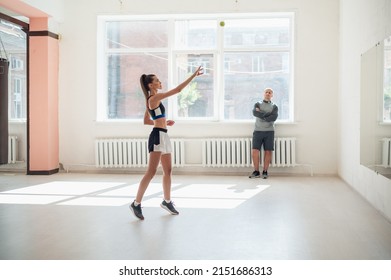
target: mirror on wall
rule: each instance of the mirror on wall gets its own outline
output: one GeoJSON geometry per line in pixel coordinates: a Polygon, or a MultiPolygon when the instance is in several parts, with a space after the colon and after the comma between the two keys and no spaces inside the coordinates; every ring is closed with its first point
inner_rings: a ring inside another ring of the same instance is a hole
{"type": "Polygon", "coordinates": [[[360,106],[360,163],[379,174],[391,179],[391,35],[377,44],[362,55],[361,60],[361,83],[360,106]]]}
{"type": "Polygon", "coordinates": [[[27,152],[27,50],[27,37],[26,30],[19,24],[10,21],[10,17],[3,14],[0,9],[0,98],[0,150],[1,154],[0,165],[0,171],[25,171],[27,168],[26,164],[27,152]]]}

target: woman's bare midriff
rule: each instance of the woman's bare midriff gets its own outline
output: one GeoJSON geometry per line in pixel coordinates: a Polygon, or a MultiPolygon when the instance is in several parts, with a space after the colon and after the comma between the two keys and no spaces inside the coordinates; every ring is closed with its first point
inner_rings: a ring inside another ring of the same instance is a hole
{"type": "Polygon", "coordinates": [[[167,125],[166,118],[162,117],[164,118],[161,118],[154,120],[154,127],[160,128],[167,129],[167,125]]]}

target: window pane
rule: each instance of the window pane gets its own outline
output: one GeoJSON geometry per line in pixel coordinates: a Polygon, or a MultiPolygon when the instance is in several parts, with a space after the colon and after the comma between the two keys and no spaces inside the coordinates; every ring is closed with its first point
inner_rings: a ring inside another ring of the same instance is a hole
{"type": "Polygon", "coordinates": [[[384,67],[383,88],[384,95],[383,108],[383,120],[388,122],[391,121],[391,37],[390,37],[384,40],[384,67]]]}
{"type": "Polygon", "coordinates": [[[146,106],[145,98],[140,86],[140,76],[143,74],[156,74],[164,86],[167,85],[167,70],[168,66],[167,61],[167,55],[159,53],[149,53],[145,54],[124,54],[108,55],[108,82],[107,86],[108,98],[108,119],[138,119],[143,118],[146,106]]]}
{"type": "Polygon", "coordinates": [[[204,74],[193,80],[177,97],[178,117],[191,118],[211,118],[214,114],[214,74],[213,55],[195,55],[183,54],[177,56],[176,63],[177,61],[178,79],[181,82],[189,77],[199,66],[203,66],[204,70],[204,74]]]}
{"type": "Polygon", "coordinates": [[[166,48],[168,45],[168,40],[167,21],[116,21],[112,22],[107,22],[106,26],[107,38],[107,47],[110,48],[166,48]]]}
{"type": "Polygon", "coordinates": [[[279,120],[289,120],[289,83],[290,79],[289,66],[289,52],[254,52],[246,53],[238,52],[225,54],[224,89],[225,96],[224,101],[224,113],[225,119],[231,120],[240,119],[253,119],[252,109],[255,102],[262,100],[264,88],[269,87],[273,88],[274,92],[273,102],[279,107],[279,120]]]}
{"type": "Polygon", "coordinates": [[[216,20],[181,20],[175,22],[175,49],[210,49],[216,47],[216,20]]]}
{"type": "Polygon", "coordinates": [[[27,93],[27,87],[26,83],[27,71],[26,64],[27,66],[27,57],[25,53],[11,53],[10,56],[11,61],[10,66],[10,74],[11,86],[9,98],[10,105],[10,119],[25,119],[27,114],[27,98],[26,100],[27,93]]]}
{"type": "Polygon", "coordinates": [[[230,19],[225,21],[224,32],[224,46],[227,48],[250,47],[259,46],[257,47],[266,46],[271,46],[288,47],[290,44],[290,18],[267,18],[265,19],[230,19]]]}

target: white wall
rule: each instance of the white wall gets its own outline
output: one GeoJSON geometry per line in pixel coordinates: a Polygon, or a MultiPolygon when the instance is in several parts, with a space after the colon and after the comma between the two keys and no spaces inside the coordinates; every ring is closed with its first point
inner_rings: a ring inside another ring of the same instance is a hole
{"type": "Polygon", "coordinates": [[[340,7],[341,20],[340,43],[340,88],[339,101],[340,107],[339,118],[339,124],[340,136],[338,146],[340,147],[339,154],[339,168],[338,172],[343,179],[356,190],[375,207],[391,220],[391,181],[360,164],[360,114],[365,114],[365,112],[360,112],[360,67],[361,55],[380,41],[391,34],[391,1],[387,0],[340,0],[340,7]]]}
{"type": "Polygon", "coordinates": [[[49,15],[49,27],[51,32],[55,32],[55,33],[59,32],[59,25],[58,27],[59,22],[63,22],[64,18],[63,12],[64,10],[64,4],[65,0],[57,0],[53,1],[43,0],[20,0],[23,2],[44,12],[48,15],[49,15]]]}
{"type": "MultiPolygon", "coordinates": [[[[277,136],[294,136],[298,138],[297,150],[297,162],[312,164],[315,174],[337,174],[337,147],[338,131],[337,127],[338,71],[339,0],[324,0],[320,1],[304,0],[290,0],[270,1],[256,0],[226,1],[223,9],[220,1],[201,0],[192,2],[179,0],[162,1],[148,0],[131,1],[103,0],[65,1],[64,20],[60,25],[61,40],[60,47],[60,160],[66,167],[77,164],[94,165],[94,139],[98,137],[147,137],[151,128],[139,122],[111,123],[96,123],[96,37],[97,15],[114,14],[203,13],[230,12],[251,12],[292,11],[296,12],[295,65],[295,124],[277,125],[276,132],[277,136]]],[[[248,137],[252,135],[253,123],[192,123],[178,122],[169,132],[171,137],[216,137],[221,136],[248,137]]],[[[285,172],[294,172],[298,171],[293,169],[285,172]]],[[[261,97],[261,89],[257,94],[261,97]]]]}

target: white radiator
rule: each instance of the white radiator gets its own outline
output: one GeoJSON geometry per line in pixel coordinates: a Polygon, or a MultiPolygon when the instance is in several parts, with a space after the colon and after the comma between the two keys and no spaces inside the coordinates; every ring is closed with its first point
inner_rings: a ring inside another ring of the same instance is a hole
{"type": "MultiPolygon", "coordinates": [[[[143,139],[99,139],[95,140],[95,163],[96,167],[116,168],[133,167],[147,167],[149,158],[148,145],[148,139],[141,138],[143,139]]],[[[184,151],[184,141],[181,139],[171,139],[172,149],[172,163],[174,167],[179,167],[184,165],[185,154],[184,151]]]]}
{"type": "Polygon", "coordinates": [[[274,145],[274,152],[272,156],[272,161],[271,166],[278,167],[292,167],[297,165],[296,160],[296,149],[295,142],[296,144],[296,139],[292,137],[288,137],[284,138],[275,138],[274,145]]]}
{"type": "Polygon", "coordinates": [[[382,145],[382,166],[385,167],[391,167],[391,138],[383,138],[382,141],[383,142],[382,145]]]}
{"type": "MultiPolygon", "coordinates": [[[[211,139],[202,139],[202,165],[205,167],[248,167],[252,166],[252,138],[211,138],[211,139]]],[[[275,138],[275,150],[272,155],[271,166],[274,167],[291,167],[296,166],[295,147],[295,138],[291,137],[285,138],[275,138]]],[[[263,163],[264,153],[262,150],[261,155],[261,164],[263,163]]]]}
{"type": "Polygon", "coordinates": [[[252,139],[248,138],[211,138],[207,139],[202,139],[202,165],[205,167],[246,167],[251,166],[252,160],[251,155],[252,139]]]}
{"type": "Polygon", "coordinates": [[[8,139],[8,163],[16,163],[17,159],[17,153],[18,149],[17,140],[17,136],[9,136],[8,139]]]}

